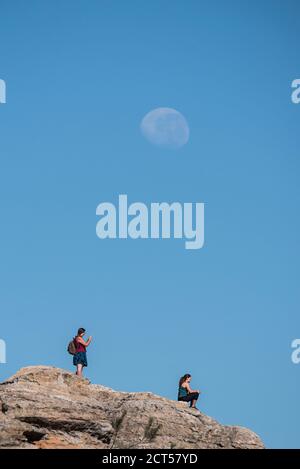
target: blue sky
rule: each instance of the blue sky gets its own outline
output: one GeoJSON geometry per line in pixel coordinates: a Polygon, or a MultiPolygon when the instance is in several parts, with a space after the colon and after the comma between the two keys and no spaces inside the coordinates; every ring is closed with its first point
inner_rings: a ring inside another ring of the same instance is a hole
{"type": "Polygon", "coordinates": [[[0,276],[1,338],[7,341],[7,364],[0,365],[0,375],[3,380],[23,366],[44,364],[73,369],[65,347],[79,325],[93,335],[86,375],[94,381],[120,390],[149,391],[176,399],[178,377],[187,371],[193,375],[193,386],[203,391],[199,408],[223,423],[247,426],[258,433],[268,447],[300,447],[299,424],[300,365],[291,363],[291,341],[300,334],[299,303],[299,139],[300,105],[291,104],[291,82],[300,75],[299,49],[300,7],[297,0],[158,1],[56,0],[22,2],[1,0],[0,77],[7,82],[7,103],[0,106],[0,159],[1,251],[0,276]],[[117,202],[118,194],[127,194],[130,202],[205,202],[205,246],[197,251],[185,251],[182,240],[101,240],[96,237],[96,206],[103,201],[117,202]],[[139,126],[144,114],[157,107],[177,108],[189,122],[191,140],[177,151],[154,147],[142,137],[139,126]]]}

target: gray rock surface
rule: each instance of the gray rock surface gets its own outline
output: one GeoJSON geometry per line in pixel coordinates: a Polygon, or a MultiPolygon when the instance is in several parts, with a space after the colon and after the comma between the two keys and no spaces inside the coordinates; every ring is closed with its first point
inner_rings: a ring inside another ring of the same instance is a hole
{"type": "Polygon", "coordinates": [[[66,370],[45,366],[33,366],[22,369],[12,377],[0,385],[0,448],[157,448],[264,448],[263,443],[257,435],[248,429],[236,426],[224,426],[200,412],[189,409],[186,403],[174,401],[146,392],[118,392],[104,386],[90,384],[88,380],[81,379],[66,370]]]}

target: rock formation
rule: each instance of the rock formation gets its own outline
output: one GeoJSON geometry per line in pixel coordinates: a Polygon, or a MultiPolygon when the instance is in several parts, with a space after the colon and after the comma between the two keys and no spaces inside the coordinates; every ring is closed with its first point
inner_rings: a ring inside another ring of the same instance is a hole
{"type": "Polygon", "coordinates": [[[43,366],[34,366],[21,369],[18,373],[0,385],[0,448],[147,448],[178,448],[264,448],[263,443],[256,434],[249,430],[238,426],[224,426],[200,412],[190,409],[186,403],[174,401],[146,392],[118,392],[104,386],[91,384],[85,379],[81,379],[69,372],[58,368],[43,366]]]}

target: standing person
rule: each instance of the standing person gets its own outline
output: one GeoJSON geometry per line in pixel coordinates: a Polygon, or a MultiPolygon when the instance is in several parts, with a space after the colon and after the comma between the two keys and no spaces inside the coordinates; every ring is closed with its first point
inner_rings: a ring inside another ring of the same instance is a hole
{"type": "Polygon", "coordinates": [[[185,375],[181,377],[179,381],[178,396],[178,401],[181,401],[190,402],[190,407],[193,408],[197,409],[196,404],[197,400],[199,396],[200,392],[199,390],[193,390],[190,388],[191,376],[190,374],[185,374],[185,375]]]}
{"type": "Polygon", "coordinates": [[[86,342],[83,338],[86,332],[84,328],[79,328],[76,336],[74,339],[74,343],[76,348],[76,352],[73,357],[73,365],[76,366],[76,375],[80,377],[82,377],[82,373],[83,367],[87,367],[88,365],[87,360],[86,349],[89,345],[91,343],[92,337],[90,336],[86,342]]]}

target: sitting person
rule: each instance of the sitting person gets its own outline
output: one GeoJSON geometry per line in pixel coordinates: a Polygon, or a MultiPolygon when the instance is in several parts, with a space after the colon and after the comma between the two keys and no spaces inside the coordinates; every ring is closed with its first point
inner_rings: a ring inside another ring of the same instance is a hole
{"type": "Polygon", "coordinates": [[[193,390],[190,388],[191,376],[190,374],[186,374],[180,378],[179,382],[178,397],[178,401],[181,401],[190,402],[190,407],[196,409],[197,409],[196,404],[197,400],[199,396],[200,392],[199,390],[193,390]]]}

